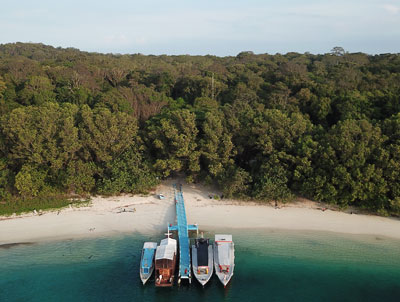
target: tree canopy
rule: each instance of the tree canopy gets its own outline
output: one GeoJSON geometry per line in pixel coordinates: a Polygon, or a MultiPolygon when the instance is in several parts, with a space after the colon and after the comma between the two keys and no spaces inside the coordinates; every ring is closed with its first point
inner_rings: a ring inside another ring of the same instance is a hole
{"type": "Polygon", "coordinates": [[[400,214],[400,54],[367,55],[362,53],[349,53],[340,47],[334,47],[331,52],[323,55],[293,53],[269,55],[243,52],[234,57],[196,56],[155,56],[88,53],[71,48],[63,49],[39,44],[15,43],[0,45],[0,199],[27,202],[31,199],[52,194],[110,194],[144,192],[164,178],[184,173],[189,181],[203,181],[220,186],[226,196],[235,196],[261,200],[286,200],[298,195],[343,206],[353,205],[386,214],[400,214]]]}

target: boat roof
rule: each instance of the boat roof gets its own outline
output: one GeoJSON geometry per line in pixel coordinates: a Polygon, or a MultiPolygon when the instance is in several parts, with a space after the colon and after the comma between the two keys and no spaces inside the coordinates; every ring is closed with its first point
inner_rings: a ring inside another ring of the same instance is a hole
{"type": "Polygon", "coordinates": [[[218,242],[232,242],[232,235],[226,235],[216,234],[215,237],[215,241],[218,242]]]}
{"type": "Polygon", "coordinates": [[[225,244],[218,246],[218,261],[220,265],[231,265],[231,258],[232,248],[231,244],[225,244]]]}
{"type": "Polygon", "coordinates": [[[155,250],[156,249],[149,249],[145,248],[144,251],[141,264],[142,268],[151,267],[151,265],[153,261],[155,250]]]}
{"type": "Polygon", "coordinates": [[[143,249],[156,249],[157,247],[157,243],[155,242],[145,242],[143,246],[143,249]]]}
{"type": "Polygon", "coordinates": [[[195,240],[195,246],[197,250],[197,262],[198,266],[208,266],[208,251],[209,241],[210,240],[201,238],[195,240]]]}
{"type": "Polygon", "coordinates": [[[161,245],[157,247],[155,259],[157,260],[164,259],[173,260],[174,256],[176,252],[176,243],[175,245],[171,244],[172,245],[161,245]]]}
{"type": "Polygon", "coordinates": [[[162,240],[161,239],[160,246],[167,245],[175,245],[175,246],[177,245],[177,241],[174,239],[167,237],[169,238],[166,238],[162,240]]]}

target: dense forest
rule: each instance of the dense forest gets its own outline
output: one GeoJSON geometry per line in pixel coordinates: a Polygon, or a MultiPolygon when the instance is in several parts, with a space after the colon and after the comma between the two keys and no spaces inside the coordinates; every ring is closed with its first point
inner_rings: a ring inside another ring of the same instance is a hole
{"type": "Polygon", "coordinates": [[[400,54],[367,55],[362,53],[348,53],[337,47],[327,54],[320,55],[293,53],[269,55],[243,52],[234,57],[198,56],[155,56],[88,53],[72,48],[56,48],[39,44],[14,43],[0,46],[0,208],[28,210],[39,205],[52,206],[62,197],[81,196],[88,194],[109,194],[146,192],[164,178],[184,174],[189,182],[200,181],[219,185],[225,195],[248,199],[285,201],[295,196],[301,196],[346,207],[352,205],[384,214],[400,214],[400,54]]]}

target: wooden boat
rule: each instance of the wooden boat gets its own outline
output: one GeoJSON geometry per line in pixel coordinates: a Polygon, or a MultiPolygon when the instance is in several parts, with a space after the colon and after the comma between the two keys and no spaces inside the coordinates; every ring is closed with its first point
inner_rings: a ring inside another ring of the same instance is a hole
{"type": "Polygon", "coordinates": [[[232,240],[232,235],[215,235],[214,250],[214,260],[215,270],[216,274],[221,282],[224,286],[224,287],[228,284],[230,280],[233,275],[234,269],[234,244],[232,240]]]}
{"type": "Polygon", "coordinates": [[[158,287],[169,287],[173,285],[174,281],[176,264],[177,250],[177,240],[170,238],[170,234],[168,231],[167,238],[161,240],[160,245],[156,248],[155,263],[155,285],[158,287]]]}
{"type": "Polygon", "coordinates": [[[192,247],[192,264],[194,275],[199,282],[203,287],[209,281],[213,273],[213,246],[209,244],[209,239],[199,238],[200,239],[195,239],[195,243],[192,247]]]}
{"type": "Polygon", "coordinates": [[[145,284],[152,274],[154,270],[154,257],[157,246],[157,242],[145,242],[142,251],[141,259],[140,264],[140,277],[142,281],[143,285],[145,284]]]}

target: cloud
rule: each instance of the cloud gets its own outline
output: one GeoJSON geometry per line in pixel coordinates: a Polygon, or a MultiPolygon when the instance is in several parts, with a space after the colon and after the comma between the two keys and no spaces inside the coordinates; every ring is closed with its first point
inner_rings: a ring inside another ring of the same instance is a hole
{"type": "Polygon", "coordinates": [[[131,43],[125,34],[114,34],[112,35],[108,35],[104,37],[104,41],[109,44],[125,45],[131,43]]]}
{"type": "Polygon", "coordinates": [[[18,19],[34,18],[43,17],[47,15],[49,13],[47,9],[37,8],[36,9],[28,10],[19,10],[13,11],[10,15],[15,18],[18,19]]]}
{"type": "Polygon", "coordinates": [[[391,14],[395,15],[399,13],[400,13],[400,6],[398,6],[390,4],[385,4],[387,5],[383,5],[383,8],[388,12],[391,14]]]}

